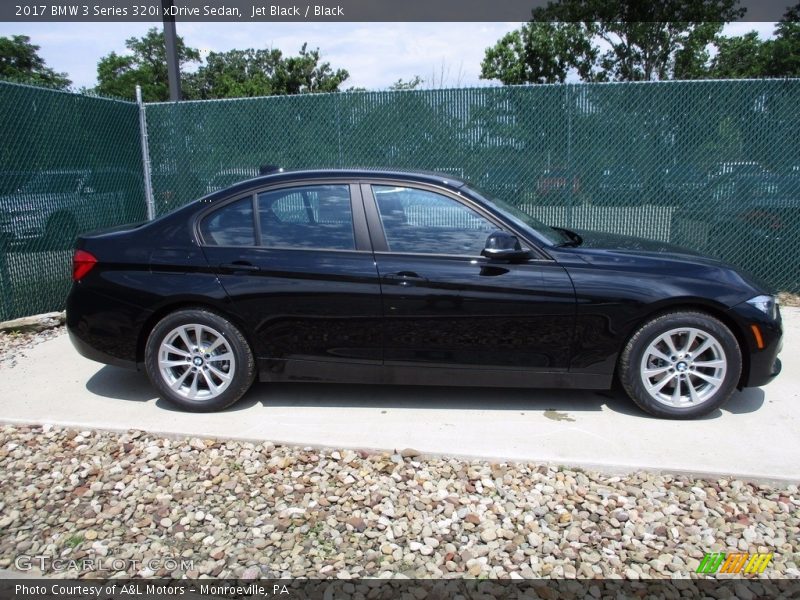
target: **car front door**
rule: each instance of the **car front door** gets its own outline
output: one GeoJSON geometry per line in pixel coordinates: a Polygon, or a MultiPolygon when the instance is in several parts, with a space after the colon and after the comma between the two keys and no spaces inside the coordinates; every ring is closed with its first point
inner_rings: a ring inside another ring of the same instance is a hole
{"type": "MultiPolygon", "coordinates": [[[[514,263],[490,260],[480,255],[487,237],[494,231],[507,229],[496,217],[452,191],[409,183],[375,182],[361,185],[381,284],[383,308],[384,356],[388,374],[401,373],[392,367],[453,367],[473,376],[482,369],[547,373],[558,373],[568,370],[575,311],[574,289],[565,270],[542,253],[527,261],[514,263]]],[[[472,376],[470,383],[480,382],[472,376]]]]}
{"type": "Polygon", "coordinates": [[[216,271],[262,362],[260,370],[274,380],[380,380],[382,362],[380,321],[381,315],[380,288],[365,223],[359,189],[346,181],[301,183],[267,189],[235,199],[203,216],[199,224],[199,232],[208,261],[216,271]]]}

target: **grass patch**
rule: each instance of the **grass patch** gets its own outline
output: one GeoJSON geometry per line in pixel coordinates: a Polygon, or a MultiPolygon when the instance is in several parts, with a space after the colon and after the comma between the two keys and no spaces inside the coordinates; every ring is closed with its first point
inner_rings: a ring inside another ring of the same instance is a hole
{"type": "Polygon", "coordinates": [[[79,534],[75,534],[67,538],[64,542],[65,547],[73,549],[80,545],[84,540],[83,536],[79,534]]]}

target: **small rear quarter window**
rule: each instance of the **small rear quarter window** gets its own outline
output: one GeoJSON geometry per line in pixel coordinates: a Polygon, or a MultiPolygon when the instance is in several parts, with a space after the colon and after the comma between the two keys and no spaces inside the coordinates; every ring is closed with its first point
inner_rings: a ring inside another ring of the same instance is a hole
{"type": "Polygon", "coordinates": [[[247,197],[228,204],[204,217],[201,222],[200,229],[203,240],[206,245],[220,246],[256,246],[252,197],[247,197]]]}

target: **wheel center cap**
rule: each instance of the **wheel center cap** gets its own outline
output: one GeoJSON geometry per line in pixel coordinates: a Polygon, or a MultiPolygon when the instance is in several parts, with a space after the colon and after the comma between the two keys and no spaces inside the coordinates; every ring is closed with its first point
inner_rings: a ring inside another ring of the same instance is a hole
{"type": "Polygon", "coordinates": [[[203,359],[200,357],[198,356],[193,359],[193,364],[198,367],[202,366],[203,364],[203,359]]]}
{"type": "Polygon", "coordinates": [[[675,369],[679,372],[684,372],[686,371],[688,366],[685,362],[682,361],[677,363],[675,369]]]}

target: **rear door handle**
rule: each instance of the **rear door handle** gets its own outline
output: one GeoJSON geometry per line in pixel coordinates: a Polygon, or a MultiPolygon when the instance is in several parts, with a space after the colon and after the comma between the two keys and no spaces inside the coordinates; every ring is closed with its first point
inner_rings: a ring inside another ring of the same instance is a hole
{"type": "Polygon", "coordinates": [[[221,269],[234,272],[239,271],[255,272],[260,270],[260,267],[251,263],[242,261],[236,261],[232,263],[224,263],[219,265],[221,269]]]}

